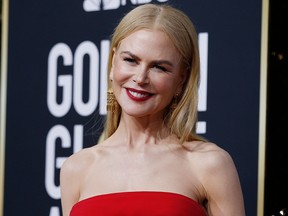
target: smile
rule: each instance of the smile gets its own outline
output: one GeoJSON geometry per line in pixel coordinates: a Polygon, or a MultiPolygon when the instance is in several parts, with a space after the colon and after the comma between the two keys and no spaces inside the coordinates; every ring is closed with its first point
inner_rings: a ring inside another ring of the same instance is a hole
{"type": "Polygon", "coordinates": [[[136,89],[129,89],[131,88],[127,89],[129,88],[126,89],[127,93],[127,94],[132,100],[137,101],[144,101],[148,99],[152,96],[152,94],[147,92],[135,90],[136,89]]]}

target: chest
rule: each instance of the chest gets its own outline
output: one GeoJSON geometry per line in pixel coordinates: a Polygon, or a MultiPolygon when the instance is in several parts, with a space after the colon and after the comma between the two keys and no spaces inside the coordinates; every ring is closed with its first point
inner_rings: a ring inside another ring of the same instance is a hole
{"type": "Polygon", "coordinates": [[[182,194],[195,199],[199,196],[198,192],[199,184],[197,177],[197,172],[193,168],[191,161],[187,160],[184,156],[175,154],[165,155],[144,155],[138,154],[140,155],[127,156],[129,155],[115,156],[110,159],[106,157],[105,159],[96,161],[91,167],[85,176],[83,176],[82,189],[82,194],[87,194],[84,196],[90,196],[96,194],[103,194],[118,191],[171,191],[182,194]]]}

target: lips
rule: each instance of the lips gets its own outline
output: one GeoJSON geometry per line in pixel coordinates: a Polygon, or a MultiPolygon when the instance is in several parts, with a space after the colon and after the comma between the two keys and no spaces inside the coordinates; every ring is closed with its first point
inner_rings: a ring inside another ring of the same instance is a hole
{"type": "Polygon", "coordinates": [[[127,95],[133,100],[139,102],[144,101],[150,98],[153,94],[143,91],[141,91],[134,89],[130,88],[126,88],[127,95]]]}

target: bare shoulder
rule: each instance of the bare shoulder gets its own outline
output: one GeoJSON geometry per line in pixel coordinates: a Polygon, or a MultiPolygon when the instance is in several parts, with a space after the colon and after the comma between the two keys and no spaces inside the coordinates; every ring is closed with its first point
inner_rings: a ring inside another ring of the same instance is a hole
{"type": "Polygon", "coordinates": [[[88,149],[83,149],[67,158],[62,165],[60,173],[60,180],[61,198],[61,202],[63,210],[63,215],[68,215],[73,205],[79,200],[80,194],[80,190],[81,180],[89,168],[89,163],[94,160],[93,157],[93,148],[86,148],[88,149]]]}
{"type": "Polygon", "coordinates": [[[207,209],[210,215],[241,215],[241,216],[245,215],[244,205],[241,187],[238,174],[233,160],[229,153],[220,147],[213,143],[207,142],[191,142],[185,144],[190,165],[195,172],[193,172],[194,176],[197,176],[201,186],[198,188],[201,194],[207,201],[207,209]]]}
{"type": "Polygon", "coordinates": [[[220,179],[229,176],[238,176],[237,171],[233,160],[230,154],[225,150],[214,143],[197,141],[195,142],[191,142],[185,143],[185,147],[187,150],[187,157],[190,162],[190,164],[197,173],[198,176],[201,180],[203,184],[207,183],[207,179],[209,184],[210,182],[209,180],[211,176],[214,180],[217,176],[220,179]]]}
{"type": "Polygon", "coordinates": [[[185,142],[184,146],[186,150],[187,148],[188,154],[194,155],[195,158],[204,166],[208,166],[207,168],[211,166],[211,168],[214,168],[218,166],[222,166],[226,164],[226,163],[230,163],[233,162],[231,157],[229,153],[214,143],[210,142],[198,141],[195,141],[191,142],[185,142]]]}
{"type": "Polygon", "coordinates": [[[97,149],[97,147],[95,146],[93,147],[85,148],[76,153],[73,154],[66,159],[63,164],[61,168],[61,172],[69,173],[72,175],[74,174],[81,175],[82,172],[86,172],[84,171],[90,168],[89,167],[95,160],[95,149],[97,149]]]}

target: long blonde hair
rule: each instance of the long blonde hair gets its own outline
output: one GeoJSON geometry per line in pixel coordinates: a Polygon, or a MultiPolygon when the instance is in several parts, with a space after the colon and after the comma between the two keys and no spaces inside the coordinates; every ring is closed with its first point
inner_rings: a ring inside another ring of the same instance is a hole
{"type": "MultiPolygon", "coordinates": [[[[142,29],[157,29],[162,31],[167,34],[182,56],[182,60],[186,67],[188,75],[183,87],[183,92],[179,95],[177,107],[164,116],[165,125],[170,129],[171,133],[176,135],[180,140],[181,145],[184,141],[201,140],[205,140],[196,134],[197,111],[198,97],[198,91],[200,72],[200,65],[198,45],[198,37],[194,26],[188,16],[181,11],[169,5],[144,4],[135,8],[125,15],[116,28],[112,36],[110,52],[108,64],[109,73],[112,65],[113,52],[113,48],[117,48],[122,40],[135,31],[142,29]]],[[[112,135],[118,127],[121,116],[121,108],[117,102],[117,109],[113,112],[107,111],[106,122],[104,133],[104,139],[105,139],[112,135]]],[[[110,81],[107,86],[111,86],[110,81]]]]}

